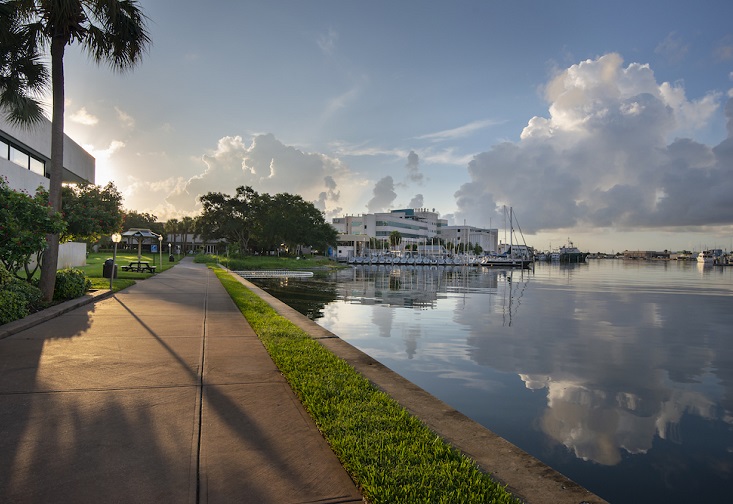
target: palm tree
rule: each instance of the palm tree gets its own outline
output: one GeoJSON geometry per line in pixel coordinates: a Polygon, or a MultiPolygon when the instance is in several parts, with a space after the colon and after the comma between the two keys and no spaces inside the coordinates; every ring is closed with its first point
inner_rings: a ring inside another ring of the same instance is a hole
{"type": "Polygon", "coordinates": [[[168,236],[169,243],[173,243],[175,245],[178,232],[180,226],[179,219],[173,218],[167,221],[164,226],[165,232],[168,236]]]}
{"type": "MultiPolygon", "coordinates": [[[[122,71],[130,69],[139,63],[150,42],[145,17],[135,0],[5,0],[0,5],[0,101],[9,121],[22,125],[31,125],[41,120],[41,103],[35,98],[43,85],[47,85],[42,76],[40,54],[50,48],[51,64],[52,117],[49,211],[61,211],[61,196],[63,161],[64,115],[64,54],[66,47],[74,43],[80,44],[96,63],[106,62],[115,70],[122,71]]],[[[47,246],[42,263],[40,286],[45,300],[50,301],[53,295],[58,257],[59,235],[47,235],[47,246]]]]}
{"type": "Polygon", "coordinates": [[[394,248],[398,246],[401,243],[402,239],[401,233],[398,231],[392,231],[389,236],[389,241],[391,246],[394,248]]]}
{"type": "Polygon", "coordinates": [[[182,250],[185,255],[186,253],[186,245],[188,238],[189,233],[194,232],[194,225],[195,223],[193,218],[189,216],[183,216],[180,222],[180,231],[182,235],[182,239],[183,243],[182,250]]]}

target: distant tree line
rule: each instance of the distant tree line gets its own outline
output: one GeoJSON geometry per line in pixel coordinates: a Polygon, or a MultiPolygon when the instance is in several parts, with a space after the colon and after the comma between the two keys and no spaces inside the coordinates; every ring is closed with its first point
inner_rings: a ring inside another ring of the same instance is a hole
{"type": "Polygon", "coordinates": [[[203,209],[201,215],[195,217],[187,216],[162,222],[153,214],[122,209],[122,195],[112,182],[103,187],[92,184],[64,185],[61,212],[48,212],[49,193],[40,186],[35,196],[12,190],[4,179],[0,178],[0,263],[12,275],[30,280],[42,262],[48,233],[58,233],[62,242],[73,241],[106,247],[111,247],[111,234],[133,228],[143,228],[168,237],[169,241],[184,248],[190,237],[197,236],[210,241],[225,240],[234,253],[248,254],[275,251],[300,255],[303,246],[325,251],[328,246],[336,243],[337,231],[325,221],[323,214],[311,203],[296,195],[281,193],[275,195],[259,194],[250,187],[238,187],[234,196],[221,193],[209,193],[200,197],[203,209]]]}
{"type": "Polygon", "coordinates": [[[196,222],[196,232],[205,239],[222,238],[235,247],[240,254],[263,253],[276,250],[298,255],[303,247],[311,247],[322,252],[330,245],[336,243],[338,231],[325,221],[323,213],[300,196],[286,193],[279,193],[274,196],[266,193],[261,194],[248,186],[241,186],[237,188],[234,196],[218,192],[208,193],[198,198],[202,205],[202,213],[196,222]]]}

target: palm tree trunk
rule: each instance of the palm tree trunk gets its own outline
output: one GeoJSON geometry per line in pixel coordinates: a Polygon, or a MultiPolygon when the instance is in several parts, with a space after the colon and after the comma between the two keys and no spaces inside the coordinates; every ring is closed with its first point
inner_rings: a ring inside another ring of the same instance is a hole
{"type": "MultiPolygon", "coordinates": [[[[65,110],[64,75],[63,61],[66,42],[64,37],[52,37],[51,46],[52,109],[51,154],[49,201],[49,212],[61,211],[61,195],[63,168],[64,114],[65,110]]],[[[53,299],[59,250],[59,234],[55,234],[46,236],[47,244],[41,268],[40,286],[44,301],[49,302],[53,299]]]]}

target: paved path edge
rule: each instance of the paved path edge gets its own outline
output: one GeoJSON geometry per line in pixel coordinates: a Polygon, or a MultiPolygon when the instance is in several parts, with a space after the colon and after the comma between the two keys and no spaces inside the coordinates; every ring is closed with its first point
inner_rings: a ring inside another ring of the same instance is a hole
{"type": "Polygon", "coordinates": [[[22,331],[62,315],[77,308],[111,296],[113,292],[108,289],[99,289],[101,290],[91,291],[83,296],[57,304],[38,312],[31,314],[24,318],[6,324],[0,325],[0,340],[22,331]]]}

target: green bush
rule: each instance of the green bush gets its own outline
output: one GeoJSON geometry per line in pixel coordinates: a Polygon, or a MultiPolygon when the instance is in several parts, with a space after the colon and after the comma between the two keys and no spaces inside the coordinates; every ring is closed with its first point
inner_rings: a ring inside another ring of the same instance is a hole
{"type": "Polygon", "coordinates": [[[82,296],[91,287],[91,283],[82,271],[77,269],[70,268],[57,271],[54,293],[54,300],[63,301],[77,298],[82,296]]]}
{"type": "Polygon", "coordinates": [[[14,276],[6,270],[4,266],[0,264],[0,324],[5,324],[26,317],[30,313],[38,310],[43,307],[42,295],[40,290],[35,286],[14,276]]]}
{"type": "Polygon", "coordinates": [[[16,292],[9,291],[4,289],[0,291],[0,325],[8,323],[26,317],[29,313],[26,301],[22,295],[16,292]]]}
{"type": "Polygon", "coordinates": [[[10,283],[15,280],[15,277],[9,272],[7,270],[1,262],[0,265],[0,288],[9,283],[10,283]]]}
{"type": "Polygon", "coordinates": [[[12,292],[20,295],[25,301],[27,308],[30,312],[36,312],[44,307],[42,296],[42,293],[38,287],[19,279],[15,279],[15,280],[2,286],[2,290],[6,292],[12,292]]]}

